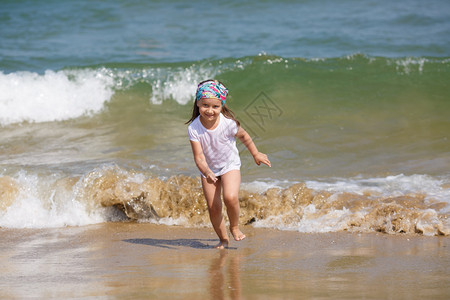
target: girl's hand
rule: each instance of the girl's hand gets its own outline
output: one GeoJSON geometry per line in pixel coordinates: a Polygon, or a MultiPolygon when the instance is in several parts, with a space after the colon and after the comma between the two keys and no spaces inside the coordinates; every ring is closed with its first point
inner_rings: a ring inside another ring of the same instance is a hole
{"type": "Polygon", "coordinates": [[[267,155],[263,153],[259,152],[254,156],[255,163],[258,165],[260,165],[262,163],[270,167],[271,167],[271,164],[269,160],[267,155]]]}
{"type": "Polygon", "coordinates": [[[211,183],[212,181],[212,183],[216,183],[218,179],[217,178],[213,172],[209,172],[206,177],[207,181],[211,183]]]}

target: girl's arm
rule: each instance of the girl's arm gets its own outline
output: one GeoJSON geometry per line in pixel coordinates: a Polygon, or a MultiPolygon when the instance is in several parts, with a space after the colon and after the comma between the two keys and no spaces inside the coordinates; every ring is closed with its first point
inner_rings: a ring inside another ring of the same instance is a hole
{"type": "Polygon", "coordinates": [[[205,157],[203,153],[202,147],[200,143],[196,141],[190,141],[193,153],[195,163],[200,171],[208,180],[209,181],[211,181],[215,183],[218,179],[217,178],[211,170],[208,165],[206,161],[205,157]]]}
{"type": "Polygon", "coordinates": [[[249,134],[241,127],[239,127],[236,135],[247,148],[252,155],[254,159],[256,164],[259,165],[262,163],[266,164],[267,166],[271,167],[271,164],[266,154],[259,152],[257,148],[249,134]]]}

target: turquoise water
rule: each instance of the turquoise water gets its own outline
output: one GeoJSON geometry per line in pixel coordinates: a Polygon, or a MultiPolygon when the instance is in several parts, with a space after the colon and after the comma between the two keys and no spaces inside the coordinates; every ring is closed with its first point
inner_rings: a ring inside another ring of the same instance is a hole
{"type": "Polygon", "coordinates": [[[0,3],[1,69],[6,72],[29,70],[41,72],[47,69],[56,70],[67,67],[109,63],[146,63],[191,61],[207,59],[237,58],[256,55],[263,52],[284,57],[318,58],[343,56],[360,53],[372,56],[393,57],[448,57],[450,50],[449,42],[450,24],[450,3],[444,0],[421,1],[417,0],[397,1],[333,1],[329,0],[309,1],[229,1],[213,4],[208,1],[118,1],[58,1],[54,0],[36,1],[13,0],[0,3]]]}
{"type": "MultiPolygon", "coordinates": [[[[196,84],[207,78],[219,78],[230,90],[229,105],[262,152],[268,153],[273,168],[257,167],[241,145],[243,188],[245,192],[263,192],[277,187],[287,194],[294,183],[305,183],[307,188],[333,202],[344,201],[323,212],[315,201],[302,208],[302,213],[289,221],[277,219],[281,212],[274,208],[270,216],[256,221],[257,225],[305,231],[348,230],[358,216],[373,213],[386,203],[400,204],[399,213],[413,225],[428,220],[432,229],[410,229],[428,233],[445,232],[450,194],[450,147],[448,134],[450,127],[450,4],[446,1],[405,1],[392,3],[387,1],[232,1],[211,6],[210,2],[154,1],[4,1],[0,4],[0,213],[0,227],[40,227],[89,224],[114,219],[110,208],[142,193],[152,194],[160,183],[146,182],[148,178],[167,179],[198,176],[187,137],[186,122],[189,118],[196,84]],[[352,214],[345,210],[370,199],[372,208],[355,208],[352,214]],[[300,217],[313,208],[321,212],[316,216],[300,217]],[[105,196],[113,202],[105,204],[105,196]],[[330,220],[342,220],[333,225],[330,220]]],[[[168,223],[190,218],[188,209],[181,215],[159,211],[168,223]]],[[[374,221],[380,223],[393,219],[388,215],[374,221]]],[[[151,204],[156,207],[166,202],[153,199],[151,204]]],[[[373,225],[368,230],[383,230],[373,225]]]]}

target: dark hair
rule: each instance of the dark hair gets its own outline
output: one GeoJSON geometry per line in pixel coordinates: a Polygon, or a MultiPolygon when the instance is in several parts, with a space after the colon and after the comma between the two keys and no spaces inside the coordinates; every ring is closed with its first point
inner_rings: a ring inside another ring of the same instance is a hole
{"type": "MultiPolygon", "coordinates": [[[[240,122],[235,118],[234,113],[231,109],[230,110],[226,104],[225,103],[222,107],[221,111],[222,113],[226,118],[234,120],[238,126],[240,126],[240,122]]],[[[199,108],[197,105],[197,101],[195,98],[194,101],[192,112],[192,114],[191,118],[184,124],[189,124],[195,120],[200,114],[199,112],[199,108]]],[[[204,82],[211,81],[211,79],[207,80],[206,80],[199,83],[199,85],[203,84],[204,82]]]]}

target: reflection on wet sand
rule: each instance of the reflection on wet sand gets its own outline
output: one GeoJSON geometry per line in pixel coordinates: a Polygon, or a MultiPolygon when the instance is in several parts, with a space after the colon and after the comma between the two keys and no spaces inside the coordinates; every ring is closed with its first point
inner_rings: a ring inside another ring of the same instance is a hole
{"type": "Polygon", "coordinates": [[[229,250],[225,249],[223,250],[219,250],[219,256],[213,259],[212,258],[209,270],[210,280],[210,299],[227,299],[226,292],[228,290],[230,299],[241,299],[241,290],[240,267],[241,255],[234,253],[230,255],[229,250]]]}
{"type": "Polygon", "coordinates": [[[418,235],[392,236],[381,234],[357,234],[341,233],[319,234],[303,234],[263,229],[245,228],[248,239],[231,245],[235,248],[220,250],[212,248],[218,242],[212,229],[192,229],[172,226],[132,223],[110,223],[91,226],[33,230],[11,229],[0,229],[0,299],[53,298],[57,299],[84,298],[143,299],[293,299],[299,297],[329,299],[369,298],[374,299],[447,299],[450,292],[448,281],[450,274],[450,240],[445,237],[426,237],[418,235]]]}

